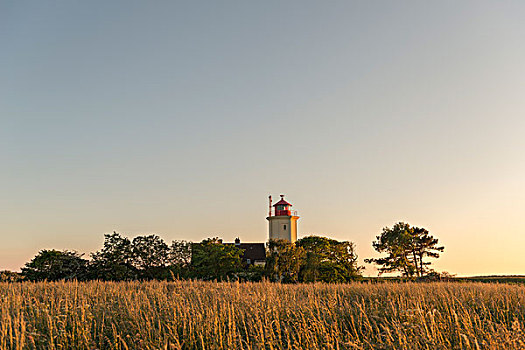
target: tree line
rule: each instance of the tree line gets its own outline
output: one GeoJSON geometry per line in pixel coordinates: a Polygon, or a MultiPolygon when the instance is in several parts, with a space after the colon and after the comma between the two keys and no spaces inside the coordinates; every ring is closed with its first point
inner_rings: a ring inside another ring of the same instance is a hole
{"type": "MultiPolygon", "coordinates": [[[[243,250],[232,244],[224,244],[217,238],[209,238],[197,243],[185,241],[172,241],[170,245],[157,235],[136,236],[132,240],[116,232],[104,235],[104,243],[100,250],[90,254],[89,259],[75,251],[47,249],[42,250],[30,261],[25,264],[18,276],[30,281],[85,280],[125,281],[134,280],[166,280],[183,279],[259,281],[264,279],[284,283],[313,282],[321,281],[333,283],[354,281],[361,278],[363,267],[359,265],[354,243],[346,241],[341,241],[319,236],[310,236],[302,238],[293,243],[284,240],[270,241],[266,244],[266,260],[264,266],[255,266],[242,260],[243,250]]],[[[377,252],[387,254],[383,257],[365,259],[365,262],[378,265],[379,274],[396,272],[400,272],[402,276],[411,278],[427,276],[434,273],[427,258],[437,258],[444,249],[426,229],[416,227],[400,222],[390,228],[386,227],[372,244],[377,252]]],[[[4,272],[0,277],[6,280],[16,280],[14,273],[4,272]]]]}
{"type": "Polygon", "coordinates": [[[313,282],[317,281],[336,282],[346,282],[359,278],[361,269],[358,265],[353,243],[336,241],[325,237],[311,236],[301,239],[294,243],[283,241],[271,241],[267,246],[265,266],[254,266],[242,260],[243,250],[234,245],[225,245],[217,238],[208,238],[199,243],[183,241],[173,241],[169,246],[158,235],[137,236],[132,240],[117,233],[105,234],[103,248],[90,255],[91,259],[87,259],[82,255],[74,251],[42,250],[22,268],[21,276],[30,281],[49,280],[105,280],[109,281],[194,279],[211,280],[234,280],[257,281],[264,279],[283,282],[313,282]]]}

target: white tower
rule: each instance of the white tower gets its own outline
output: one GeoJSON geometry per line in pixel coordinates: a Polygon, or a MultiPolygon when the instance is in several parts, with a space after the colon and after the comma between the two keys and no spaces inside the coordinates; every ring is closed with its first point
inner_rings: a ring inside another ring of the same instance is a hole
{"type": "Polygon", "coordinates": [[[274,205],[273,216],[272,213],[272,199],[269,195],[269,216],[266,218],[269,222],[269,240],[277,240],[282,239],[294,243],[297,239],[297,221],[299,218],[296,211],[293,212],[290,210],[291,204],[284,200],[284,195],[280,195],[281,199],[274,205]]]}

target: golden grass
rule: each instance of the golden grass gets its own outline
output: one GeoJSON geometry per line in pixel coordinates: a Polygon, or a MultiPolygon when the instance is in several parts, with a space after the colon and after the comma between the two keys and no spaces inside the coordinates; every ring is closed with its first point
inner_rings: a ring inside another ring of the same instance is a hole
{"type": "Polygon", "coordinates": [[[98,282],[20,283],[0,283],[0,349],[521,349],[525,348],[524,320],[525,316],[525,286],[470,283],[400,283],[328,285],[324,284],[286,285],[267,283],[221,283],[181,281],[177,282],[131,282],[108,283],[98,282]]]}

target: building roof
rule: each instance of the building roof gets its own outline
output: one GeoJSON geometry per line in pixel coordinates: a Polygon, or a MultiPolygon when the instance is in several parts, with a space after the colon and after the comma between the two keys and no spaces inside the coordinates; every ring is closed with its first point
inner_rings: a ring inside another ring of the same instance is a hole
{"type": "MultiPolygon", "coordinates": [[[[236,247],[244,250],[244,252],[242,258],[245,259],[249,259],[253,261],[258,260],[265,260],[266,256],[265,244],[263,243],[241,243],[237,245],[236,246],[236,247]]],[[[235,243],[225,243],[223,244],[230,245],[235,245],[235,243]]]]}
{"type": "Polygon", "coordinates": [[[284,205],[291,206],[293,205],[284,200],[284,198],[280,198],[282,199],[273,205],[274,207],[278,205],[284,205]]]}

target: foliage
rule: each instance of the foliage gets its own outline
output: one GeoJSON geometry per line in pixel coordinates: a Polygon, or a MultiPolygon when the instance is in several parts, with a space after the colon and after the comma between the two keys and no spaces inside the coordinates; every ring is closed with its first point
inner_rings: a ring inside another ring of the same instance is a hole
{"type": "Polygon", "coordinates": [[[132,243],[128,238],[121,236],[118,232],[114,232],[111,234],[105,234],[104,244],[102,249],[92,254],[92,260],[90,265],[92,277],[101,280],[130,280],[138,278],[138,272],[134,264],[135,259],[132,243]]]}
{"type": "Polygon", "coordinates": [[[286,283],[311,282],[319,281],[330,282],[346,282],[359,278],[361,268],[357,266],[357,256],[352,242],[341,242],[323,237],[311,236],[302,239],[293,244],[285,240],[269,242],[265,267],[243,263],[242,256],[244,251],[231,244],[224,244],[217,238],[205,239],[200,244],[183,241],[173,241],[169,247],[158,235],[137,236],[131,240],[117,232],[104,235],[103,248],[92,254],[90,262],[83,259],[75,263],[63,262],[59,266],[61,260],[74,258],[76,253],[49,251],[43,251],[43,256],[37,256],[32,263],[26,264],[24,276],[36,280],[54,280],[62,278],[93,279],[110,281],[141,280],[168,280],[192,278],[206,280],[221,280],[236,279],[244,281],[260,281],[266,278],[275,281],[286,283]],[[69,269],[77,265],[83,269],[72,273],[69,269]]]}
{"type": "Polygon", "coordinates": [[[190,277],[190,272],[189,268],[190,266],[192,253],[191,246],[192,246],[191,242],[181,240],[177,241],[173,241],[170,247],[169,258],[169,271],[172,277],[179,278],[185,278],[190,277]]]}
{"type": "Polygon", "coordinates": [[[270,240],[268,244],[268,250],[266,260],[266,272],[270,280],[288,283],[294,283],[299,282],[299,274],[301,267],[304,263],[305,255],[304,249],[286,240],[270,240]]]}
{"type": "Polygon", "coordinates": [[[345,241],[341,242],[324,237],[316,236],[309,236],[299,240],[293,244],[285,240],[270,240],[268,247],[266,266],[266,273],[268,278],[273,281],[279,281],[285,283],[310,282],[322,281],[325,282],[346,282],[360,278],[360,272],[362,268],[357,265],[357,256],[354,251],[354,247],[353,243],[345,241]]]}
{"type": "Polygon", "coordinates": [[[169,259],[170,265],[175,265],[186,266],[191,263],[191,243],[183,240],[178,241],[172,241],[170,248],[169,259]]]}
{"type": "Polygon", "coordinates": [[[237,278],[237,274],[242,271],[242,258],[243,250],[238,248],[233,245],[225,245],[220,242],[218,238],[204,239],[201,243],[192,244],[191,273],[192,277],[208,280],[224,280],[237,278]]]}
{"type": "Polygon", "coordinates": [[[41,250],[35,257],[22,268],[22,275],[27,279],[31,281],[40,281],[44,280],[53,281],[64,279],[68,280],[75,279],[81,280],[86,278],[87,268],[87,260],[83,259],[81,254],[73,251],[41,250]]]}
{"type": "Polygon", "coordinates": [[[189,264],[191,260],[191,243],[184,241],[175,241],[169,246],[157,235],[138,236],[131,240],[113,231],[113,234],[106,234],[103,249],[93,254],[90,264],[91,278],[106,280],[162,279],[184,278],[189,277],[189,264]]]}
{"type": "Polygon", "coordinates": [[[510,284],[508,283],[517,284],[525,284],[525,275],[490,275],[488,276],[482,276],[460,277],[455,277],[455,280],[467,282],[472,282],[493,283],[501,283],[510,284]]]}
{"type": "Polygon", "coordinates": [[[166,243],[157,235],[149,235],[147,236],[139,236],[134,238],[131,244],[132,255],[133,257],[132,264],[137,271],[140,278],[145,279],[165,279],[169,277],[167,267],[170,262],[170,249],[166,243]]]}
{"type": "Polygon", "coordinates": [[[266,275],[264,266],[248,265],[248,266],[238,273],[237,274],[239,281],[248,282],[246,281],[253,282],[258,282],[263,281],[266,275]]]}
{"type": "Polygon", "coordinates": [[[438,239],[434,238],[427,230],[423,228],[414,227],[402,222],[396,223],[392,228],[385,227],[381,235],[376,237],[376,241],[372,242],[375,250],[381,253],[387,253],[387,257],[365,259],[365,262],[379,264],[379,274],[400,271],[404,277],[422,277],[431,271],[428,267],[431,262],[424,261],[425,257],[439,258],[439,252],[444,252],[444,246],[438,246],[438,239]]]}
{"type": "Polygon", "coordinates": [[[314,282],[318,281],[331,282],[348,282],[359,278],[362,267],[358,267],[358,258],[355,251],[353,242],[344,241],[342,242],[324,237],[316,236],[308,236],[297,241],[296,245],[305,251],[305,259],[300,271],[300,280],[303,282],[314,282]]]}
{"type": "Polygon", "coordinates": [[[22,280],[23,280],[23,276],[20,274],[16,272],[5,270],[1,271],[0,272],[0,282],[18,282],[22,280]]]}

